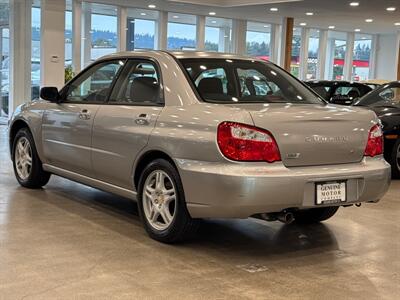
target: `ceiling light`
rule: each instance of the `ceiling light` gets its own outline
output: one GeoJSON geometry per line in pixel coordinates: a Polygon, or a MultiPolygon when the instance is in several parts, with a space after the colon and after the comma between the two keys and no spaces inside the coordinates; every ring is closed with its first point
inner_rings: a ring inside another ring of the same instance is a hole
{"type": "Polygon", "coordinates": [[[139,14],[142,16],[146,16],[146,13],[143,12],[139,14]]]}
{"type": "Polygon", "coordinates": [[[335,26],[332,25],[327,28],[331,29],[335,29],[335,26]]]}
{"type": "Polygon", "coordinates": [[[303,23],[305,22],[298,24],[301,26],[306,26],[307,24],[308,23],[303,23]]]}
{"type": "Polygon", "coordinates": [[[359,6],[359,2],[351,2],[349,5],[353,7],[355,7],[359,6]]]}
{"type": "Polygon", "coordinates": [[[312,16],[315,14],[312,12],[306,12],[306,15],[308,16],[312,16]]]}
{"type": "Polygon", "coordinates": [[[396,26],[400,26],[400,22],[397,22],[393,24],[396,26]]]}
{"type": "Polygon", "coordinates": [[[262,27],[267,28],[269,27],[269,25],[265,25],[262,27]]]}
{"type": "Polygon", "coordinates": [[[386,8],[386,10],[391,12],[396,11],[396,7],[390,7],[386,8]]]}
{"type": "Polygon", "coordinates": [[[216,12],[209,12],[209,15],[214,16],[216,15],[216,12]]]}
{"type": "Polygon", "coordinates": [[[361,30],[362,29],[357,29],[359,28],[353,30],[356,32],[360,32],[361,30]]]}
{"type": "Polygon", "coordinates": [[[149,8],[153,9],[156,8],[156,5],[152,4],[148,5],[148,9],[149,8]]]}
{"type": "Polygon", "coordinates": [[[279,9],[274,7],[269,9],[271,10],[269,11],[275,12],[279,11],[277,10],[279,9]]]}
{"type": "Polygon", "coordinates": [[[211,21],[211,23],[216,24],[217,22],[218,21],[215,20],[211,21]]]}
{"type": "Polygon", "coordinates": [[[365,22],[370,23],[374,22],[373,21],[373,19],[365,19],[365,22]]]}
{"type": "Polygon", "coordinates": [[[176,15],[173,15],[173,16],[174,19],[178,19],[180,17],[176,15]]]}

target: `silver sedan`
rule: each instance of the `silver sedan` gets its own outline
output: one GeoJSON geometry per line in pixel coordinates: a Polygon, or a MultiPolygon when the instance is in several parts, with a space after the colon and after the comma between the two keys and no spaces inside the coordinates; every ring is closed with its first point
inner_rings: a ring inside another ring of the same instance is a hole
{"type": "Polygon", "coordinates": [[[183,239],[195,230],[200,218],[246,218],[251,216],[273,221],[312,223],[323,221],[334,215],[340,206],[349,206],[363,202],[377,202],[388,189],[390,178],[390,167],[383,158],[382,130],[374,112],[361,108],[336,106],[327,103],[293,77],[274,64],[251,58],[224,54],[147,51],[119,53],[102,58],[84,70],[59,91],[51,87],[41,88],[41,99],[18,107],[11,118],[9,132],[10,150],[17,179],[22,186],[29,188],[39,188],[45,185],[53,174],[110,192],[137,200],[143,224],[151,237],[163,242],[175,242],[183,239]]]}

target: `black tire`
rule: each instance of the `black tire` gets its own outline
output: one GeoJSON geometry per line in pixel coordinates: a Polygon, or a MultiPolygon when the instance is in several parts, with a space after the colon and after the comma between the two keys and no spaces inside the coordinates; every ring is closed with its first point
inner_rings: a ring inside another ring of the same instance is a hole
{"type": "Polygon", "coordinates": [[[13,141],[12,154],[12,158],[15,176],[20,185],[27,188],[36,189],[40,188],[47,184],[50,178],[51,174],[43,170],[41,161],[38,155],[32,135],[28,128],[21,128],[17,133],[13,141]],[[31,151],[31,155],[32,161],[30,170],[28,178],[22,178],[18,175],[16,163],[16,148],[18,141],[24,137],[29,143],[31,151]]]}
{"type": "Polygon", "coordinates": [[[322,208],[317,208],[302,210],[296,211],[294,214],[295,219],[295,223],[300,224],[312,224],[321,222],[326,220],[330,218],[338,211],[339,207],[320,207],[322,208]]]}
{"type": "Polygon", "coordinates": [[[182,183],[178,172],[174,166],[169,161],[162,159],[156,159],[147,165],[140,176],[138,187],[138,192],[137,196],[138,200],[138,208],[140,217],[147,232],[151,238],[164,243],[175,243],[183,241],[193,235],[197,230],[199,226],[199,220],[191,218],[187,209],[182,183]],[[143,196],[144,186],[147,178],[156,171],[162,171],[166,173],[173,182],[175,193],[174,216],[169,226],[163,230],[157,230],[149,223],[144,210],[143,196]]]}
{"type": "Polygon", "coordinates": [[[400,152],[400,139],[397,139],[397,140],[393,146],[390,156],[390,161],[392,172],[392,177],[396,179],[400,179],[400,159],[398,156],[400,152]]]}

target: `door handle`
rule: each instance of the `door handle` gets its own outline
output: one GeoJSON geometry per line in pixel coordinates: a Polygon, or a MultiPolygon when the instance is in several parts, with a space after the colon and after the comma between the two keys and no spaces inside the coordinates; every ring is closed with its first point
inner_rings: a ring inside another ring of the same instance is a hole
{"type": "Polygon", "coordinates": [[[151,116],[147,114],[143,113],[141,114],[139,114],[135,120],[135,123],[138,125],[147,125],[149,124],[151,120],[151,116]]]}
{"type": "Polygon", "coordinates": [[[89,120],[91,118],[91,114],[89,110],[85,109],[84,109],[80,112],[79,113],[79,118],[83,120],[89,120]]]}

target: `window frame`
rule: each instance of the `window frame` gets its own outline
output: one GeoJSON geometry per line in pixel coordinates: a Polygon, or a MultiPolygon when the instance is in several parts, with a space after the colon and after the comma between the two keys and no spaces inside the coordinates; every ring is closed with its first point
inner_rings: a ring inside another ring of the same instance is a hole
{"type": "Polygon", "coordinates": [[[124,56],[124,58],[117,59],[119,58],[113,58],[96,61],[88,66],[80,72],[64,86],[60,92],[61,98],[60,103],[81,104],[104,104],[108,102],[111,93],[114,87],[115,83],[126,64],[127,60],[124,56]],[[82,76],[91,69],[94,68],[100,64],[116,62],[120,61],[124,61],[124,65],[119,68],[110,85],[110,89],[104,101],[67,101],[68,92],[72,84],[78,80],[82,76]]]}
{"type": "Polygon", "coordinates": [[[99,60],[91,64],[85,68],[81,71],[64,86],[60,91],[60,103],[80,104],[97,105],[113,105],[136,106],[144,106],[165,107],[165,97],[162,71],[159,63],[156,59],[149,57],[140,56],[134,57],[127,56],[123,56],[119,58],[107,58],[99,60]],[[149,62],[153,64],[155,68],[159,75],[160,81],[160,104],[135,104],[119,102],[110,102],[110,96],[114,89],[116,83],[125,67],[126,67],[129,60],[140,60],[144,62],[149,62]],[[123,61],[124,65],[119,69],[111,84],[110,89],[108,93],[105,101],[79,101],[81,102],[74,101],[70,101],[66,100],[68,90],[71,85],[80,77],[90,69],[100,64],[114,61],[123,61]]]}
{"type": "Polygon", "coordinates": [[[165,98],[163,80],[161,69],[159,63],[155,59],[147,57],[148,58],[138,57],[133,57],[131,58],[127,58],[123,67],[121,71],[118,75],[118,77],[113,84],[109,94],[105,103],[107,105],[133,106],[161,107],[165,107],[165,98]],[[124,80],[121,76],[122,72],[128,67],[129,62],[134,62],[136,65],[140,63],[149,63],[153,65],[157,73],[159,80],[160,89],[159,94],[159,103],[138,103],[116,102],[110,101],[110,97],[114,90],[116,84],[118,80],[124,80]]]}

